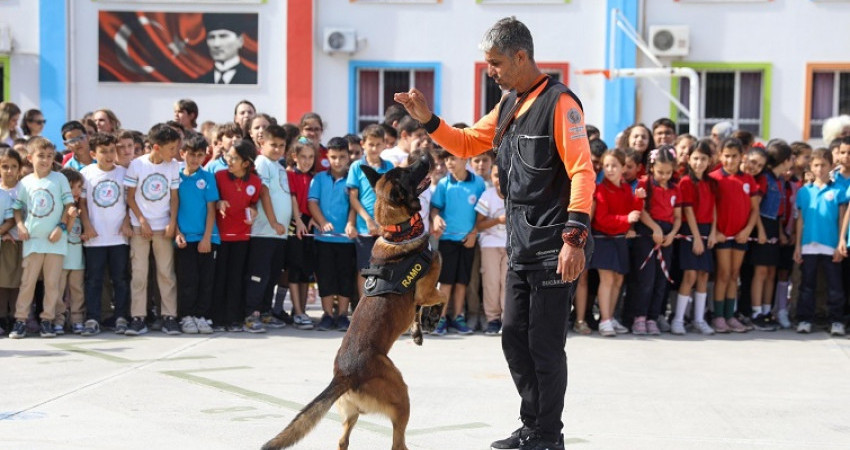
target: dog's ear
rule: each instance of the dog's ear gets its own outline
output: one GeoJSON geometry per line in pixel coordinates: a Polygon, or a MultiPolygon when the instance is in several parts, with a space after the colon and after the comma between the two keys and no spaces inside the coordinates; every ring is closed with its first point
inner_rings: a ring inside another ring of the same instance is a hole
{"type": "Polygon", "coordinates": [[[368,180],[373,189],[374,189],[377,183],[381,179],[381,175],[371,167],[366,164],[363,164],[360,166],[364,174],[368,180]]]}

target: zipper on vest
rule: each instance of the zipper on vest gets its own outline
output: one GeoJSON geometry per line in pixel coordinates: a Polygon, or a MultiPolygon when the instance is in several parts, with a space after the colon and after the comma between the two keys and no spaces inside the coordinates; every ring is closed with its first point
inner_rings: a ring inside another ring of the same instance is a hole
{"type": "MultiPolygon", "coordinates": [[[[513,167],[514,155],[510,153],[509,158],[509,167],[507,181],[508,179],[508,187],[507,185],[508,194],[510,193],[510,187],[512,171],[513,167]]],[[[509,195],[505,195],[506,209],[506,216],[508,212],[513,210],[512,206],[512,202],[509,198],[509,195]]],[[[511,244],[512,239],[511,238],[514,231],[513,226],[511,232],[507,233],[508,246],[511,250],[511,254],[512,254],[514,250],[511,244]]],[[[508,254],[508,264],[511,269],[513,269],[513,258],[508,254]]],[[[506,221],[510,219],[506,217],[506,221]]]]}

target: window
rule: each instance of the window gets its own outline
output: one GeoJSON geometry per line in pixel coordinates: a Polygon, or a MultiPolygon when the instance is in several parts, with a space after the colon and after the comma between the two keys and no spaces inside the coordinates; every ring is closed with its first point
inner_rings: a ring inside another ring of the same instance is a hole
{"type": "Polygon", "coordinates": [[[806,112],[804,128],[804,139],[817,138],[822,138],[822,128],[826,119],[840,114],[850,114],[850,63],[845,64],[807,64],[807,81],[806,112]]]}
{"type": "MultiPolygon", "coordinates": [[[[487,74],[487,63],[478,61],[475,65],[475,97],[474,102],[475,106],[474,115],[476,121],[492,110],[499,102],[503,94],[502,90],[499,87],[487,74]]],[[[542,72],[551,76],[556,80],[566,84],[568,83],[569,68],[569,63],[536,63],[542,72]]]]}
{"type": "Polygon", "coordinates": [[[393,95],[398,92],[407,92],[412,86],[422,91],[432,109],[439,115],[439,106],[440,68],[439,63],[395,63],[352,61],[350,67],[352,84],[350,94],[354,97],[351,102],[351,112],[349,122],[349,128],[351,132],[358,133],[371,124],[382,122],[386,108],[394,103],[393,95]]]}
{"type": "Polygon", "coordinates": [[[10,100],[9,82],[10,78],[10,69],[9,58],[4,56],[0,56],[0,102],[10,100]]]}
{"type": "MultiPolygon", "coordinates": [[[[701,129],[698,133],[701,137],[710,135],[711,128],[719,122],[728,121],[732,122],[734,128],[749,131],[758,137],[769,137],[769,108],[770,64],[680,64],[693,68],[698,72],[700,84],[700,104],[697,113],[700,120],[701,129]]],[[[689,107],[690,81],[686,78],[673,78],[674,92],[678,92],[678,98],[684,105],[689,107]]],[[[678,133],[687,133],[689,129],[689,118],[674,107],[672,117],[676,117],[678,133]]]]}

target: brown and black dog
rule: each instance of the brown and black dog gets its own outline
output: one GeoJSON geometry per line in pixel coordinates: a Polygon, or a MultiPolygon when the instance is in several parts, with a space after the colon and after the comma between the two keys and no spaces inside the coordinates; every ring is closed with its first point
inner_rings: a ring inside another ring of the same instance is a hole
{"type": "MultiPolygon", "coordinates": [[[[337,447],[342,450],[348,448],[350,434],[361,413],[381,413],[389,417],[393,426],[392,450],[406,450],[405,431],[409,419],[410,407],[407,387],[399,370],[388,357],[388,352],[398,337],[414,324],[414,339],[421,343],[417,307],[435,305],[447,301],[436,288],[441,266],[440,253],[433,252],[430,265],[415,282],[415,287],[403,294],[388,294],[377,296],[364,296],[355,309],[349,329],[343,339],[335,360],[333,378],[327,388],[302,410],[285,429],[263,446],[264,450],[287,448],[295,444],[310,432],[337,400],[343,423],[343,432],[337,447]]],[[[390,267],[394,264],[428,251],[428,236],[422,232],[418,195],[427,187],[430,159],[427,155],[408,168],[394,168],[382,176],[366,165],[360,166],[376,192],[375,221],[383,227],[382,235],[376,242],[372,252],[372,265],[390,267]]],[[[409,270],[412,275],[416,271],[415,264],[409,270]]]]}

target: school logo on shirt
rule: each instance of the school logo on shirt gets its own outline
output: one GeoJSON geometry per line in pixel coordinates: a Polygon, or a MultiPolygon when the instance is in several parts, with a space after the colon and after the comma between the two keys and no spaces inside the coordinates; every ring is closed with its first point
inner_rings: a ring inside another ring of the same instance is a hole
{"type": "Polygon", "coordinates": [[[196,181],[196,186],[199,190],[203,190],[205,189],[207,185],[206,181],[202,178],[196,181]]]}
{"type": "Polygon", "coordinates": [[[146,177],[142,183],[141,188],[142,194],[145,199],[149,201],[158,201],[163,199],[166,195],[168,191],[168,181],[164,175],[159,173],[152,173],[146,177]]]}
{"type": "Polygon", "coordinates": [[[468,198],[468,203],[471,205],[475,205],[477,201],[477,197],[473,194],[470,194],[468,198]]]}
{"type": "Polygon", "coordinates": [[[322,159],[320,163],[322,166],[322,167],[326,169],[330,167],[330,164],[328,160],[326,159],[322,159]]]}
{"type": "Polygon", "coordinates": [[[248,196],[252,196],[256,193],[256,189],[255,186],[251,185],[250,185],[246,187],[246,193],[248,196]]]}
{"type": "Polygon", "coordinates": [[[677,198],[674,194],[672,197],[671,195],[671,206],[676,206],[676,202],[677,198]]]}
{"type": "Polygon", "coordinates": [[[834,200],[835,198],[835,193],[831,191],[830,191],[824,194],[824,196],[825,200],[830,202],[834,200]]]}
{"type": "Polygon", "coordinates": [[[748,183],[744,183],[743,186],[743,190],[746,194],[750,194],[751,190],[750,184],[748,183]]]}
{"type": "Polygon", "coordinates": [[[97,183],[94,188],[92,197],[95,204],[102,208],[107,208],[113,206],[118,202],[120,194],[120,186],[115,181],[106,179],[108,180],[103,180],[97,183]]]}
{"type": "Polygon", "coordinates": [[[80,220],[75,220],[71,227],[68,231],[68,243],[77,245],[81,244],[82,225],[80,220]]]}
{"type": "Polygon", "coordinates": [[[42,218],[51,214],[54,210],[55,202],[52,193],[45,189],[36,189],[31,193],[32,206],[29,211],[35,218],[42,218]]]}

